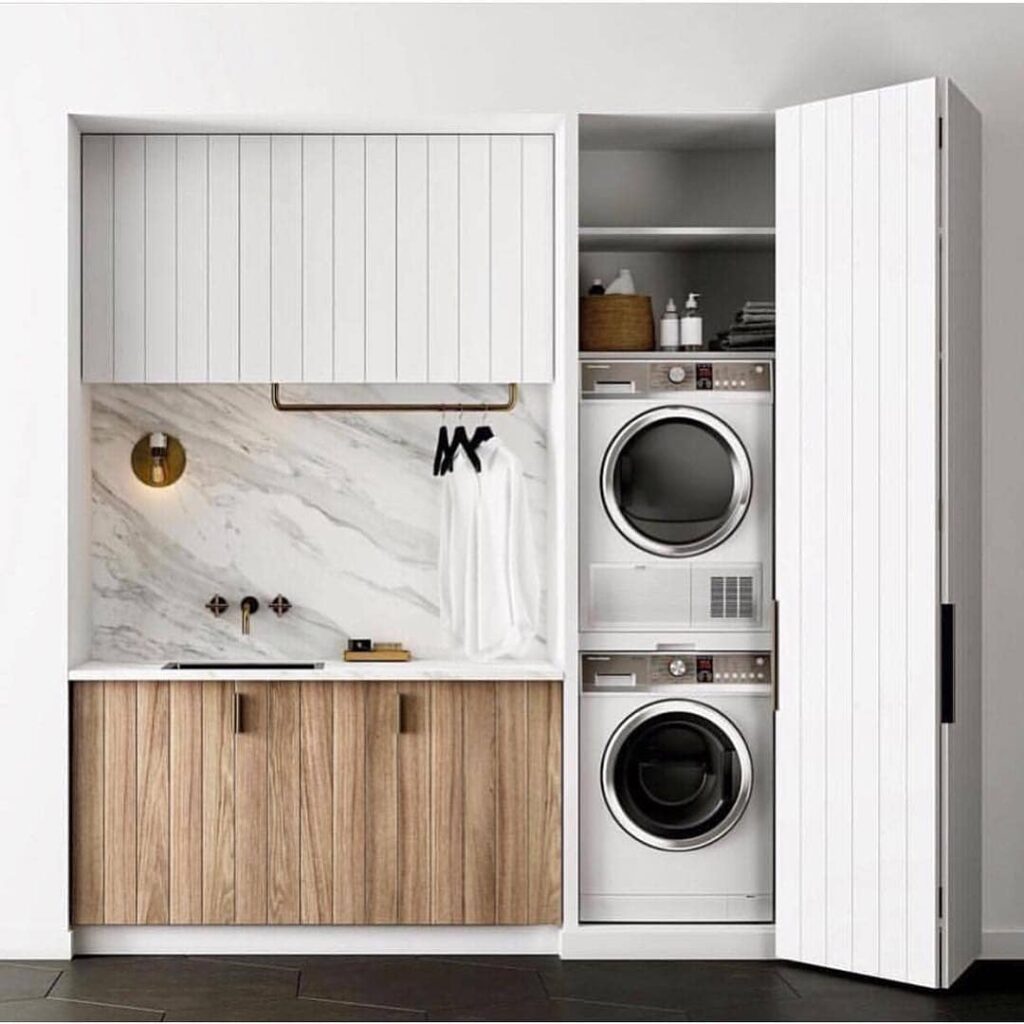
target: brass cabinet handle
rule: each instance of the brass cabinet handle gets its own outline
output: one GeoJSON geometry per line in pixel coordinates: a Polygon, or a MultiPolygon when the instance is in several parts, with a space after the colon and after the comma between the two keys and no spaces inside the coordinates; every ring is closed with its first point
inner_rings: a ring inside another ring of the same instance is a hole
{"type": "Polygon", "coordinates": [[[240,734],[244,731],[243,720],[243,695],[237,691],[234,693],[233,714],[233,730],[235,734],[240,734]]]}
{"type": "Polygon", "coordinates": [[[400,735],[405,731],[404,696],[399,690],[396,695],[397,696],[396,705],[396,732],[400,735]]]}

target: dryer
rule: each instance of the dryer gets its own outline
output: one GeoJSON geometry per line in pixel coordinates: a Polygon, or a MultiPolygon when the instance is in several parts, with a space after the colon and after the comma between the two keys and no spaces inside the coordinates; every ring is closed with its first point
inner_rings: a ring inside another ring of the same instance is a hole
{"type": "Polygon", "coordinates": [[[662,354],[588,357],[581,362],[580,460],[580,626],[586,646],[613,649],[666,646],[723,647],[749,650],[771,645],[773,434],[773,368],[770,356],[711,353],[675,357],[662,354]]]}
{"type": "Polygon", "coordinates": [[[683,923],[690,922],[765,922],[773,920],[773,726],[771,653],[669,652],[662,654],[632,652],[583,654],[580,732],[580,921],[587,922],[683,923]]]}

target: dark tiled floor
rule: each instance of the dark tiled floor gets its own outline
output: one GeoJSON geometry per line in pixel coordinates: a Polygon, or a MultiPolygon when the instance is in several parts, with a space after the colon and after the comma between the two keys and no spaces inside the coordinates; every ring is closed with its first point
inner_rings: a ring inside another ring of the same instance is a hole
{"type": "Polygon", "coordinates": [[[51,1021],[399,1021],[411,1020],[470,1021],[749,1021],[770,1020],[793,1021],[1011,1021],[1024,1019],[1024,962],[979,963],[951,992],[937,993],[891,985],[776,962],[562,961],[555,957],[248,957],[96,957],[64,962],[0,962],[0,1020],[51,1021]]]}

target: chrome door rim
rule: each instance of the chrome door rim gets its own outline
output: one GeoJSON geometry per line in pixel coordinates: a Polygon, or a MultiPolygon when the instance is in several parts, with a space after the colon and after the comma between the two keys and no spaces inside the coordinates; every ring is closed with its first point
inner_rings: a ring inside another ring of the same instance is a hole
{"type": "Polygon", "coordinates": [[[724,714],[709,706],[692,700],[669,699],[648,704],[636,710],[620,723],[606,745],[601,767],[601,786],[606,805],[619,826],[632,837],[645,845],[659,849],[673,851],[694,850],[714,843],[733,829],[745,811],[751,797],[753,778],[753,765],[748,746],[738,728],[724,714]],[[694,837],[673,839],[654,835],[638,826],[626,812],[616,793],[614,776],[616,761],[624,743],[638,727],[656,717],[673,712],[684,712],[703,719],[717,727],[732,744],[740,763],[740,789],[733,806],[725,818],[706,833],[694,837]]]}
{"type": "Polygon", "coordinates": [[[619,429],[605,451],[600,473],[600,484],[602,503],[613,525],[630,543],[650,553],[668,557],[689,557],[709,551],[719,545],[735,531],[746,514],[752,493],[752,471],[748,454],[737,434],[721,419],[700,409],[683,406],[659,408],[642,413],[630,420],[619,429]],[[634,527],[620,509],[614,493],[614,479],[616,463],[627,443],[642,430],[656,423],[675,419],[703,425],[719,437],[728,449],[733,475],[733,492],[724,518],[716,529],[703,538],[684,544],[672,544],[652,539],[634,527]]]}

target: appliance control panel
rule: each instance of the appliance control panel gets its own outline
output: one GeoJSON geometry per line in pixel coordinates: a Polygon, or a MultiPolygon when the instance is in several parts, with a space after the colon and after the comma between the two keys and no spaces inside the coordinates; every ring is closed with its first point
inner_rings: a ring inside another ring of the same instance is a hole
{"type": "Polygon", "coordinates": [[[671,688],[683,685],[716,684],[741,684],[770,686],[772,673],[770,652],[701,652],[681,651],[650,653],[590,653],[582,655],[582,682],[584,691],[638,691],[671,688]]]}
{"type": "Polygon", "coordinates": [[[771,390],[771,364],[764,362],[711,362],[695,364],[696,390],[732,390],[762,392],[771,390]]]}
{"type": "Polygon", "coordinates": [[[658,353],[658,358],[642,360],[611,360],[604,362],[587,360],[581,364],[581,394],[584,399],[636,397],[691,392],[767,393],[772,391],[772,363],[770,359],[752,360],[701,358],[668,358],[658,353]]]}

